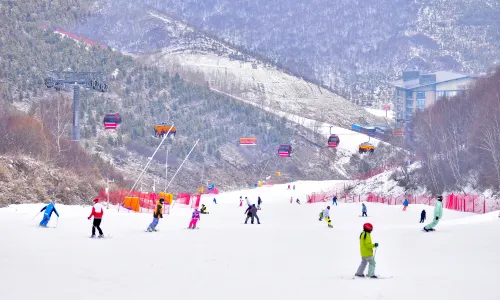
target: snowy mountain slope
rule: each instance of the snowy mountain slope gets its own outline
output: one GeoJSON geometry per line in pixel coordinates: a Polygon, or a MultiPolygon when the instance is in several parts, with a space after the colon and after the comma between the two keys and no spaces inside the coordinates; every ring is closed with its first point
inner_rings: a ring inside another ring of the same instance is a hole
{"type": "Polygon", "coordinates": [[[146,0],[146,3],[219,36],[232,43],[263,54],[271,60],[301,76],[323,82],[348,99],[369,101],[376,99],[383,103],[391,99],[388,84],[405,69],[415,69],[425,71],[452,70],[462,72],[481,73],[499,63],[500,35],[498,17],[500,10],[500,2],[493,0],[354,0],[293,2],[282,0],[256,0],[251,2],[240,0],[212,0],[162,1],[146,0]]]}
{"type": "Polygon", "coordinates": [[[347,128],[353,123],[381,123],[385,120],[376,117],[334,93],[279,69],[256,54],[252,54],[222,41],[183,22],[170,15],[160,12],[151,5],[135,3],[131,4],[122,0],[105,1],[96,13],[71,29],[77,33],[105,43],[124,52],[140,56],[147,64],[157,66],[165,70],[181,74],[184,78],[202,84],[208,82],[211,86],[235,96],[242,97],[266,106],[293,113],[305,114],[310,118],[332,123],[347,128]]]}
{"type": "Polygon", "coordinates": [[[227,56],[223,56],[212,53],[206,53],[195,51],[181,52],[181,53],[165,50],[160,54],[154,54],[145,58],[146,63],[177,72],[185,78],[200,76],[213,88],[235,96],[247,99],[260,106],[271,107],[276,110],[303,115],[309,118],[331,123],[349,129],[352,123],[369,124],[384,124],[385,120],[367,112],[350,102],[326,89],[284,72],[274,67],[257,60],[249,61],[234,60],[227,56]]]}
{"type": "MultiPolygon", "coordinates": [[[[481,299],[492,300],[497,298],[496,281],[500,273],[495,267],[500,261],[495,252],[500,246],[498,239],[493,238],[500,228],[496,213],[479,216],[445,210],[436,232],[423,233],[418,222],[421,209],[432,211],[432,207],[412,206],[404,213],[398,207],[374,204],[368,204],[368,218],[360,218],[360,204],[342,204],[332,207],[331,215],[334,228],[329,230],[324,222],[318,222],[318,214],[326,204],[289,204],[289,198],[295,195],[282,185],[220,194],[215,205],[206,197],[202,202],[207,204],[210,214],[201,216],[198,230],[186,230],[192,209],[175,204],[171,214],[160,220],[157,233],[142,232],[152,220],[151,214],[139,214],[106,210],[102,225],[104,232],[112,237],[101,240],[89,239],[91,224],[86,218],[90,212],[90,207],[58,206],[60,219],[53,218],[49,224],[58,228],[38,229],[39,218],[31,220],[43,205],[15,205],[0,210],[0,226],[11,229],[4,231],[0,264],[1,298],[10,300],[33,299],[123,299],[154,298],[161,294],[173,299],[205,299],[210,300],[243,299],[302,299],[328,297],[343,299],[421,300],[424,295],[430,299],[472,299],[477,297],[477,287],[481,285],[481,299]],[[368,221],[374,225],[372,240],[380,244],[376,254],[378,275],[395,277],[387,280],[351,279],[359,263],[359,236],[363,223],[368,221]],[[245,207],[238,207],[239,195],[248,196],[253,203],[259,195],[263,200],[262,210],[258,212],[262,224],[243,224],[245,207]],[[54,290],[46,291],[48,282],[53,284],[54,290]],[[25,288],[26,282],[30,282],[30,289],[25,288]],[[253,289],[248,291],[250,281],[253,289]]],[[[304,193],[332,183],[297,182],[297,193],[304,193]]]]}

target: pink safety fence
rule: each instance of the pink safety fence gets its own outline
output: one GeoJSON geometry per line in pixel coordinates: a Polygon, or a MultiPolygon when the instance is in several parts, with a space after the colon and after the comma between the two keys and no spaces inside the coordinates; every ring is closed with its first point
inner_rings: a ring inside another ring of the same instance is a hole
{"type": "MultiPolygon", "coordinates": [[[[337,195],[337,199],[338,202],[349,203],[357,203],[361,202],[378,203],[390,205],[402,205],[406,198],[410,204],[423,204],[431,206],[435,203],[436,197],[425,195],[413,195],[409,194],[393,195],[389,195],[370,193],[364,195],[356,194],[342,194],[338,195],[333,191],[314,193],[307,196],[307,203],[332,202],[333,196],[337,195]]],[[[481,195],[459,194],[451,194],[444,197],[444,207],[447,209],[458,211],[482,214],[498,210],[500,210],[500,200],[487,198],[481,195]]]]}

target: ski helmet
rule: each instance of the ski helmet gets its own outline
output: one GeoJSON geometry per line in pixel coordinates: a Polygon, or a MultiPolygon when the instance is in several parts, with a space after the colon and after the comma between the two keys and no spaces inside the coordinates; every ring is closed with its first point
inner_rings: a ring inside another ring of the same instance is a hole
{"type": "Polygon", "coordinates": [[[366,223],[363,225],[363,229],[367,231],[370,231],[370,233],[373,229],[373,227],[371,223],[366,223]]]}
{"type": "Polygon", "coordinates": [[[330,206],[327,206],[327,209],[330,209],[330,206]]]}
{"type": "Polygon", "coordinates": [[[99,200],[100,199],[96,198],[92,201],[95,203],[97,203],[99,200]]]}
{"type": "Polygon", "coordinates": [[[164,203],[164,199],[162,198],[160,198],[159,202],[162,203],[164,203]]]}
{"type": "Polygon", "coordinates": [[[437,197],[437,200],[442,202],[443,198],[441,195],[437,197]]]}

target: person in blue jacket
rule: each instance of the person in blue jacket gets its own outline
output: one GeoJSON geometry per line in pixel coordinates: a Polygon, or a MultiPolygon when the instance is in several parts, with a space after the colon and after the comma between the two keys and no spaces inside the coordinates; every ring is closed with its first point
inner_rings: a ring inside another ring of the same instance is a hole
{"type": "Polygon", "coordinates": [[[337,201],[337,197],[338,196],[334,195],[332,201],[333,202],[332,205],[337,205],[338,207],[337,201]]]}
{"type": "Polygon", "coordinates": [[[408,207],[409,203],[407,199],[405,199],[403,203],[403,209],[401,210],[406,211],[407,207],[408,207]]]}
{"type": "Polygon", "coordinates": [[[367,217],[367,208],[365,204],[363,202],[362,204],[362,217],[367,217]]]}
{"type": "Polygon", "coordinates": [[[42,220],[39,225],[43,227],[47,227],[48,223],[50,220],[52,213],[55,213],[59,218],[59,215],[55,207],[55,201],[51,201],[49,204],[42,208],[40,212],[45,211],[44,216],[42,220]]]}

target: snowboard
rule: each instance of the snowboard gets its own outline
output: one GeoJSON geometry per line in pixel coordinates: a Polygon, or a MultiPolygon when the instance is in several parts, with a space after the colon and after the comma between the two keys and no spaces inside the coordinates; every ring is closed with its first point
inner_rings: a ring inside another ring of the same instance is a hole
{"type": "Polygon", "coordinates": [[[359,217],[368,217],[370,216],[365,216],[359,215],[359,217]]]}
{"type": "Polygon", "coordinates": [[[430,229],[427,231],[423,229],[421,230],[424,232],[432,232],[437,231],[433,228],[431,229],[430,229]]]}
{"type": "Polygon", "coordinates": [[[187,227],[189,228],[185,228],[189,230],[189,229],[193,230],[191,229],[199,229],[199,227],[191,228],[187,227]]]}

